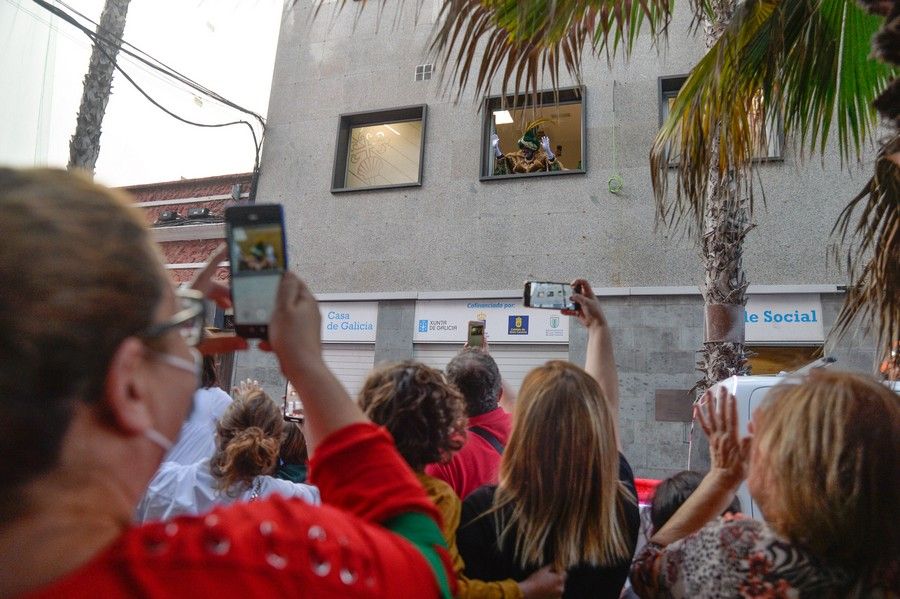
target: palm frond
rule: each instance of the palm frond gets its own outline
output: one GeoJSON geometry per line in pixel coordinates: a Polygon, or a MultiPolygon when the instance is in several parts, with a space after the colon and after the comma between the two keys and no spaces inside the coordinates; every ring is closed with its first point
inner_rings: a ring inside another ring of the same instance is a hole
{"type": "Polygon", "coordinates": [[[876,322],[875,335],[882,350],[885,355],[900,338],[900,133],[882,146],[875,164],[875,174],[865,187],[842,212],[832,231],[834,242],[832,249],[833,255],[839,262],[845,259],[850,282],[844,304],[831,335],[839,337],[850,331],[859,322],[876,322]]]}
{"type": "Polygon", "coordinates": [[[801,152],[822,152],[835,128],[842,159],[860,158],[864,145],[871,141],[878,120],[871,103],[897,71],[870,58],[869,41],[883,20],[867,14],[851,0],[747,0],[738,7],[723,35],[692,71],[675,100],[668,117],[655,140],[650,156],[652,180],[660,219],[671,225],[681,222],[698,226],[702,223],[707,188],[733,172],[739,173],[753,206],[752,172],[760,129],[753,122],[753,115],[760,116],[770,125],[783,116],[783,130],[797,141],[801,152]],[[681,159],[674,173],[675,194],[669,194],[669,149],[675,149],[681,159]]]}
{"type": "MultiPolygon", "coordinates": [[[[495,80],[499,78],[502,93],[531,93],[535,103],[543,74],[549,75],[552,88],[557,89],[563,69],[580,85],[583,54],[587,47],[597,56],[605,51],[608,61],[620,50],[627,55],[633,47],[644,24],[648,26],[653,39],[666,30],[675,0],[445,0],[430,44],[447,88],[455,87],[457,100],[467,86],[476,66],[475,92],[480,98],[488,95],[495,80]]],[[[705,0],[691,0],[699,8],[705,0]]]]}

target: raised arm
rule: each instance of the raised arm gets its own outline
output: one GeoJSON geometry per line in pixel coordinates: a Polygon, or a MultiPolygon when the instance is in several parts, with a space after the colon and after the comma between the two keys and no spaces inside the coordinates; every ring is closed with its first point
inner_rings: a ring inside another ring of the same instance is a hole
{"type": "Polygon", "coordinates": [[[303,401],[306,422],[305,435],[311,454],[326,436],[352,424],[369,422],[364,414],[350,398],[346,390],[327,367],[322,357],[320,337],[321,317],[317,302],[305,284],[294,273],[286,272],[281,282],[269,330],[269,341],[279,361],[281,369],[303,401]]]}
{"type": "Polygon", "coordinates": [[[612,337],[604,314],[589,282],[584,278],[573,281],[572,286],[576,292],[571,299],[579,305],[579,309],[574,311],[562,310],[563,314],[575,316],[588,329],[588,339],[585,363],[585,370],[598,382],[613,415],[617,447],[621,452],[622,446],[618,426],[619,404],[619,383],[613,351],[612,337]]]}

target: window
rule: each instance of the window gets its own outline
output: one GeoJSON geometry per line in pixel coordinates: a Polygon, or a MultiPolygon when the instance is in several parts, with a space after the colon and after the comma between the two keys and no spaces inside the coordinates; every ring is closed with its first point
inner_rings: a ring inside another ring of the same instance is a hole
{"type": "Polygon", "coordinates": [[[433,64],[426,64],[417,66],[415,72],[415,81],[426,81],[431,79],[433,71],[433,64]]]}
{"type": "Polygon", "coordinates": [[[481,180],[503,179],[515,177],[585,173],[584,88],[568,88],[559,90],[557,97],[552,91],[539,93],[535,105],[531,94],[486,99],[482,147],[481,180]]]}
{"type": "Polygon", "coordinates": [[[782,372],[790,372],[809,364],[822,356],[823,350],[822,345],[806,346],[774,345],[751,345],[747,347],[752,354],[748,361],[752,375],[776,375],[782,372]]]}
{"type": "MultiPolygon", "coordinates": [[[[782,127],[780,117],[775,122],[767,124],[762,105],[762,97],[760,93],[753,101],[753,107],[749,116],[750,124],[757,132],[756,149],[754,153],[754,160],[782,160],[782,127]]],[[[687,79],[687,74],[669,77],[660,77],[659,82],[659,122],[660,128],[668,116],[679,90],[687,79]]],[[[672,155],[669,163],[674,167],[678,161],[677,155],[672,155]]]]}
{"type": "Polygon", "coordinates": [[[357,190],[420,186],[422,178],[426,105],[416,106],[372,112],[347,114],[340,117],[331,192],[336,193],[357,190]]]}

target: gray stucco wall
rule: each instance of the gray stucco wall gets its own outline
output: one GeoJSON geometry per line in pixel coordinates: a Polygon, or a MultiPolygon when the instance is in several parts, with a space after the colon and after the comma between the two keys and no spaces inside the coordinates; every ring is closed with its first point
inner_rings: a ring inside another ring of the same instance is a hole
{"type": "MultiPolygon", "coordinates": [[[[654,206],[651,194],[647,156],[658,125],[657,77],[686,73],[702,53],[701,41],[687,37],[689,15],[677,12],[668,43],[660,50],[643,43],[627,65],[617,59],[610,71],[604,58],[585,59],[586,175],[478,182],[482,116],[471,93],[455,104],[440,89],[438,80],[414,82],[415,66],[429,61],[425,50],[434,15],[433,0],[425,0],[417,26],[408,7],[394,27],[391,6],[375,33],[376,10],[364,10],[354,28],[355,6],[332,18],[330,4],[313,23],[306,3],[295,3],[285,13],[275,66],[258,201],[284,202],[288,219],[291,262],[318,292],[493,289],[517,287],[526,277],[567,280],[582,273],[600,286],[695,285],[701,276],[696,248],[678,234],[654,230],[654,206]],[[330,194],[330,187],[338,114],[426,103],[428,107],[423,186],[401,190],[330,194]],[[626,180],[623,194],[608,192],[606,180],[618,170],[626,180]]],[[[840,208],[862,186],[864,173],[854,176],[842,171],[833,148],[823,160],[802,161],[788,144],[784,161],[760,166],[767,204],[758,199],[755,221],[760,226],[748,236],[746,266],[752,284],[844,283],[825,263],[825,241],[840,208]]]]}

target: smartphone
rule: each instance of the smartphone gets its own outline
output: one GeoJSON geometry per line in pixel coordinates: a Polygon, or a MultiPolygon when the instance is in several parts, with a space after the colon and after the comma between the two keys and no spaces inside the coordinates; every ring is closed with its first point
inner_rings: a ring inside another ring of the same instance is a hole
{"type": "Polygon", "coordinates": [[[230,207],[225,210],[226,233],[229,249],[232,301],[234,309],[234,327],[237,335],[246,338],[266,339],[277,290],[287,264],[283,211],[282,206],[277,204],[262,204],[230,207]]]}
{"type": "Polygon", "coordinates": [[[291,384],[288,382],[286,386],[283,409],[283,418],[285,421],[303,423],[304,421],[304,410],[302,402],[291,384]]]}
{"type": "Polygon", "coordinates": [[[563,310],[576,310],[580,307],[570,299],[574,292],[573,287],[567,283],[562,283],[531,281],[526,281],[524,291],[524,306],[532,308],[563,310]]]}
{"type": "Polygon", "coordinates": [[[485,321],[469,321],[468,326],[468,334],[467,343],[469,347],[483,347],[484,343],[484,339],[485,321]]]}

